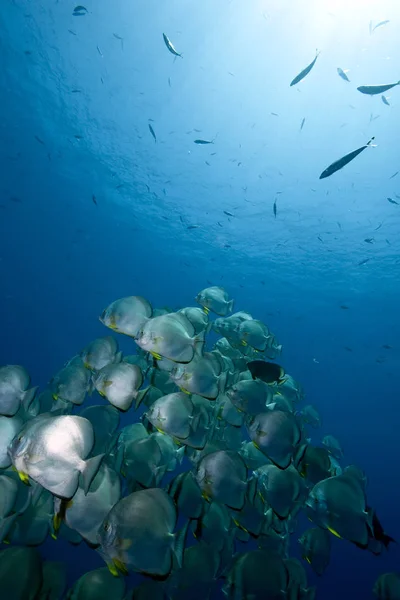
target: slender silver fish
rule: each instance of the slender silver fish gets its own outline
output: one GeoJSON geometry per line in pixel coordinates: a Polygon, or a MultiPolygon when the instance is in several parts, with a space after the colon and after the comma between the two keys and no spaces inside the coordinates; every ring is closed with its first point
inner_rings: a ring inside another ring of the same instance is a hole
{"type": "Polygon", "coordinates": [[[316,54],[316,55],[313,61],[295,77],[290,84],[290,86],[296,85],[298,83],[304,78],[307,76],[314,66],[318,57],[320,53],[317,49],[316,54]]]}
{"type": "Polygon", "coordinates": [[[175,56],[177,56],[182,57],[182,54],[178,53],[174,46],[168,37],[164,32],[163,34],[163,38],[166,46],[171,53],[175,56]]]}
{"type": "Polygon", "coordinates": [[[367,144],[348,154],[333,163],[324,170],[320,175],[319,179],[323,179],[329,177],[337,171],[341,169],[359,155],[363,151],[367,148],[372,145],[372,141],[376,138],[372,137],[367,144]]]}
{"type": "Polygon", "coordinates": [[[392,88],[396,86],[400,85],[400,79],[398,82],[390,84],[379,85],[361,86],[357,88],[358,91],[364,94],[369,95],[375,95],[382,94],[392,88]]]}

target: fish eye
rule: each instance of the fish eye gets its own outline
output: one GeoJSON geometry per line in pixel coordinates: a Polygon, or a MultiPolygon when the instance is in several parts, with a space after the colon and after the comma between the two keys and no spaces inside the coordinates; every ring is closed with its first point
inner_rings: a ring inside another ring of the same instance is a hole
{"type": "Polygon", "coordinates": [[[107,522],[105,523],[104,523],[103,527],[106,532],[108,532],[110,529],[111,528],[109,523],[107,522]]]}

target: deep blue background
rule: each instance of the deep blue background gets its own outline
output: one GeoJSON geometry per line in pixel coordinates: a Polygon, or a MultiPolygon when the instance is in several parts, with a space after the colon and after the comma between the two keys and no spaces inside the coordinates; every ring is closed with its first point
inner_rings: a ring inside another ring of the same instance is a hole
{"type": "MultiPolygon", "coordinates": [[[[390,534],[400,540],[399,431],[399,343],[400,207],[386,201],[400,191],[400,176],[389,179],[399,168],[399,88],[389,91],[391,107],[355,91],[358,85],[395,82],[400,77],[398,36],[400,9],[395,0],[214,1],[144,0],[85,1],[90,14],[73,18],[74,1],[4,0],[0,5],[0,170],[0,364],[24,364],[36,385],[44,386],[63,363],[96,337],[107,333],[97,317],[111,300],[133,294],[145,295],[156,307],[193,305],[196,293],[210,283],[224,285],[236,302],[236,306],[267,322],[285,348],[281,359],[287,371],[303,384],[309,401],[319,408],[323,421],[321,436],[331,432],[342,442],[346,463],[356,463],[369,474],[368,497],[390,534]],[[330,179],[318,181],[319,173],[334,160],[367,142],[375,134],[377,145],[330,179]],[[314,58],[316,47],[322,51],[311,74],[297,86],[288,87],[294,76],[314,58]],[[175,60],[163,44],[162,33],[166,32],[183,56],[175,60]],[[196,146],[192,140],[217,136],[213,146],[196,146]],[[336,68],[349,68],[350,84],[337,77],[336,68]],[[392,21],[370,35],[368,22],[392,21]],[[158,138],[156,144],[148,131],[149,118],[158,138]],[[277,219],[271,210],[277,198],[277,219]]],[[[372,585],[380,573],[400,568],[398,546],[378,558],[335,539],[331,565],[318,584],[318,599],[372,598],[372,585]]],[[[46,543],[45,554],[67,560],[70,580],[103,562],[86,547],[72,548],[61,541],[46,543]]],[[[134,350],[127,340],[119,340],[125,352],[134,350]]]]}

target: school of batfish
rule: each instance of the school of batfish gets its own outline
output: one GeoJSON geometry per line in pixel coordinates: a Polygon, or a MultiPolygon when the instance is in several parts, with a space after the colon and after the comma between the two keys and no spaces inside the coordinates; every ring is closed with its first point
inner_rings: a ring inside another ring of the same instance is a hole
{"type": "MultiPolygon", "coordinates": [[[[154,308],[144,297],[132,296],[113,301],[102,313],[99,320],[112,331],[130,337],[137,345],[137,353],[123,357],[114,338],[108,335],[90,343],[52,378],[44,392],[30,386],[30,377],[22,366],[0,366],[0,540],[9,546],[0,552],[0,596],[8,600],[169,599],[206,599],[219,585],[228,600],[311,600],[317,591],[308,585],[305,569],[299,560],[289,557],[289,537],[296,532],[303,558],[319,576],[328,568],[333,535],[377,555],[394,540],[384,530],[374,509],[368,505],[365,474],[355,466],[339,465],[344,455],[339,441],[329,434],[318,444],[312,443],[308,429],[320,427],[320,417],[314,405],[299,406],[305,396],[299,384],[275,361],[283,349],[265,323],[242,311],[232,314],[234,302],[223,288],[214,286],[201,291],[195,298],[200,307],[186,307],[175,312],[154,308]],[[48,535],[77,544],[83,541],[104,559],[106,567],[85,573],[66,593],[65,564],[43,560],[35,547],[43,543],[48,535]],[[142,583],[128,594],[125,575],[134,572],[144,575],[142,583]],[[304,510],[313,526],[299,535],[296,518],[304,510]],[[103,402],[81,408],[87,396],[97,391],[103,402]],[[132,423],[120,429],[120,411],[128,412],[132,423]]],[[[399,599],[400,577],[389,572],[378,579],[373,590],[379,599],[399,599]]]]}

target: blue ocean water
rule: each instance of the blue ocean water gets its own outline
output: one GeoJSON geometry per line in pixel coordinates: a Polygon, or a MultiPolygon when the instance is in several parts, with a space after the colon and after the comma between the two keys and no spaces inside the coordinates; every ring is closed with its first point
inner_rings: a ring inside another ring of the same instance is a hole
{"type": "MultiPolygon", "coordinates": [[[[73,17],[73,1],[3,0],[0,6],[1,185],[0,190],[0,364],[22,364],[28,369],[34,384],[44,388],[53,374],[91,340],[108,333],[97,317],[112,300],[132,294],[144,295],[154,306],[191,307],[199,290],[210,285],[224,285],[238,308],[266,322],[283,345],[282,364],[304,387],[308,401],[318,407],[323,422],[320,436],[333,433],[343,445],[346,464],[358,464],[368,475],[368,497],[390,535],[400,540],[399,440],[399,348],[400,206],[386,200],[400,194],[399,153],[398,87],[387,92],[390,105],[357,92],[357,86],[398,81],[400,8],[395,0],[277,0],[227,1],[86,0],[86,15],[73,17]],[[335,160],[366,143],[374,135],[376,144],[331,178],[319,181],[319,174],[335,160]],[[316,47],[322,52],[313,69],[296,87],[288,84],[315,56],[316,47]],[[183,56],[175,59],[163,43],[163,31],[183,56]],[[369,25],[389,18],[390,22],[370,34],[369,25]],[[338,76],[336,68],[348,69],[349,84],[338,76]],[[197,137],[215,141],[209,145],[193,144],[197,137]],[[149,130],[149,122],[157,137],[156,143],[149,130]]],[[[372,585],[381,573],[399,569],[400,549],[395,545],[378,557],[334,538],[331,565],[320,579],[307,568],[310,583],[317,584],[319,599],[373,598],[372,585]]],[[[44,557],[67,561],[70,584],[86,571],[103,565],[101,558],[86,546],[73,547],[64,542],[50,540],[41,548],[44,557]]],[[[133,353],[134,343],[119,336],[121,350],[133,353]]]]}

